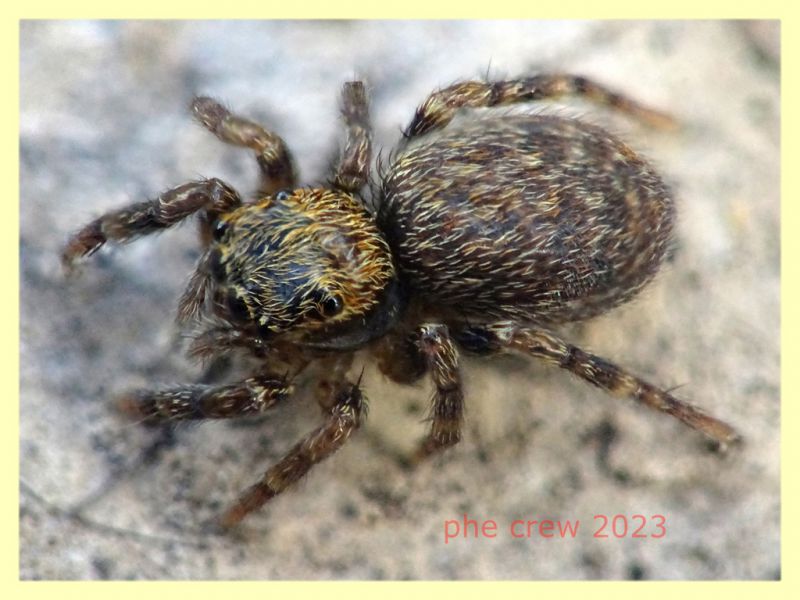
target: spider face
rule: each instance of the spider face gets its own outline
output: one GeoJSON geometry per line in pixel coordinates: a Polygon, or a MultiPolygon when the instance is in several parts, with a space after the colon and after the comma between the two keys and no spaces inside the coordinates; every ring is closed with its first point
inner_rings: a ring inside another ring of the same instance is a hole
{"type": "Polygon", "coordinates": [[[219,217],[212,226],[213,241],[209,250],[207,267],[214,286],[214,312],[237,327],[255,329],[262,338],[290,332],[302,340],[310,334],[338,329],[355,319],[363,319],[377,307],[388,284],[394,279],[395,273],[388,246],[363,208],[348,194],[317,189],[296,189],[267,196],[219,217]]]}

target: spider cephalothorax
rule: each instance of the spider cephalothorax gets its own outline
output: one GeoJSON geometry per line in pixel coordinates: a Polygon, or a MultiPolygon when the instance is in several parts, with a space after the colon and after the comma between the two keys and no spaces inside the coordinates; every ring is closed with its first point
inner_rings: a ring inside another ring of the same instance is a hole
{"type": "Polygon", "coordinates": [[[289,397],[294,389],[274,365],[289,365],[297,373],[316,360],[324,366],[319,399],[325,419],[239,499],[221,519],[223,526],[233,525],[301,478],[312,466],[338,450],[361,423],[366,410],[359,384],[347,376],[356,350],[372,351],[383,374],[400,383],[411,383],[427,372],[434,386],[430,432],[410,462],[416,462],[460,441],[464,398],[458,363],[459,350],[481,355],[513,350],[535,356],[611,393],[671,415],[723,446],[739,440],[734,429],[669,393],[565,341],[543,328],[590,317],[629,299],[652,278],[668,253],[674,221],[674,202],[658,174],[629,147],[600,128],[578,120],[544,115],[498,115],[447,127],[460,109],[498,106],[569,94],[580,94],[657,125],[669,124],[669,118],[579,76],[545,75],[508,81],[460,83],[437,91],[419,106],[392,160],[374,185],[374,215],[360,195],[370,176],[371,144],[366,92],[361,81],[344,85],[342,112],[348,135],[328,189],[298,188],[292,157],[280,136],[235,115],[210,98],[196,98],[192,106],[195,118],[224,142],[253,149],[262,173],[262,186],[254,201],[245,204],[235,190],[217,178],[180,185],[157,198],[102,215],[71,238],[62,255],[66,267],[110,240],[125,241],[170,226],[199,211],[204,252],[179,304],[179,319],[213,324],[194,341],[194,354],[214,354],[242,347],[262,359],[262,368],[246,380],[226,385],[189,385],[129,392],[119,402],[125,413],[147,422],[236,417],[261,413],[289,397]]]}
{"type": "Polygon", "coordinates": [[[295,334],[337,329],[355,319],[363,319],[379,308],[387,288],[396,276],[388,246],[370,215],[351,194],[329,190],[300,188],[293,191],[280,191],[221,215],[211,224],[212,240],[199,268],[207,277],[200,278],[212,291],[197,288],[194,306],[199,309],[206,294],[213,299],[213,311],[239,327],[254,327],[264,338],[291,331],[295,334]]]}

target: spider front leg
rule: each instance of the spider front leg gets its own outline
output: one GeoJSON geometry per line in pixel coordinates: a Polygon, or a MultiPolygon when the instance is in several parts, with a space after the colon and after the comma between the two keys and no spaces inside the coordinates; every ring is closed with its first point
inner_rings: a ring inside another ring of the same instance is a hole
{"type": "Polygon", "coordinates": [[[294,390],[284,377],[272,375],[260,375],[237,383],[224,385],[186,385],[158,390],[136,390],[120,397],[117,403],[121,411],[130,417],[149,424],[168,421],[185,420],[222,419],[261,414],[279,402],[289,397],[294,390]]]}
{"type": "Polygon", "coordinates": [[[246,147],[255,151],[256,157],[262,176],[261,191],[270,194],[285,189],[293,189],[296,184],[296,174],[291,154],[282,138],[253,122],[232,113],[213,98],[197,97],[192,101],[191,110],[196,119],[222,141],[237,146],[246,147]]]}
{"type": "Polygon", "coordinates": [[[455,84],[432,93],[416,110],[415,116],[403,132],[405,138],[409,139],[446,126],[460,108],[485,108],[560,97],[566,95],[583,96],[635,117],[652,126],[662,128],[672,128],[676,124],[669,115],[642,105],[629,98],[584,77],[562,74],[545,74],[521,79],[491,82],[469,81],[455,84]]]}
{"type": "MultiPolygon", "coordinates": [[[[114,211],[109,212],[91,222],[70,238],[62,253],[62,263],[67,270],[71,269],[76,259],[92,254],[108,241],[127,242],[141,236],[168,228],[200,210],[205,210],[207,215],[215,215],[224,213],[240,205],[242,200],[234,189],[219,179],[209,179],[184,184],[169,190],[153,200],[136,203],[114,211]]],[[[209,220],[205,218],[204,223],[207,229],[209,220]]]]}
{"type": "Polygon", "coordinates": [[[326,412],[325,422],[292,448],[285,457],[266,472],[260,481],[248,489],[231,508],[222,515],[218,524],[224,529],[228,529],[236,525],[248,514],[254,511],[298,481],[315,465],[331,455],[344,445],[354,431],[358,429],[366,412],[366,403],[358,384],[343,383],[339,388],[333,404],[326,412]]]}
{"type": "Polygon", "coordinates": [[[369,121],[368,103],[366,91],[362,82],[355,81],[344,84],[342,95],[342,114],[347,129],[346,136],[346,141],[335,172],[333,183],[335,187],[351,193],[358,193],[367,182],[369,177],[371,154],[371,133],[369,121]]]}
{"type": "Polygon", "coordinates": [[[542,329],[518,326],[508,321],[484,326],[466,326],[456,334],[456,339],[466,349],[481,354],[486,354],[508,349],[525,352],[569,371],[590,383],[607,391],[616,397],[627,398],[672,416],[718,443],[721,449],[740,441],[740,436],[731,426],[709,415],[692,405],[676,398],[667,392],[637,377],[602,358],[586,352],[542,329]]]}

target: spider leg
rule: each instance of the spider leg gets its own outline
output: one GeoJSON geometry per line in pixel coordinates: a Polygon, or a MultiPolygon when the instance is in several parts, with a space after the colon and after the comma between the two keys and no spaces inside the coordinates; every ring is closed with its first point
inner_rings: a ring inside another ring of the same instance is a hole
{"type": "Polygon", "coordinates": [[[446,126],[460,108],[483,108],[527,102],[570,95],[583,96],[632,116],[652,126],[660,128],[673,128],[676,122],[668,115],[645,106],[584,77],[564,74],[545,74],[521,79],[494,82],[468,81],[455,84],[432,93],[416,110],[414,117],[404,131],[404,138],[409,139],[446,126]]]}
{"type": "Polygon", "coordinates": [[[236,525],[248,514],[254,511],[298,481],[315,465],[331,455],[343,446],[353,432],[360,426],[362,418],[366,411],[364,398],[357,384],[346,383],[340,386],[333,405],[327,410],[324,423],[293,447],[284,458],[267,470],[262,479],[244,492],[235,504],[221,516],[219,523],[223,529],[228,529],[236,525]]]}
{"type": "Polygon", "coordinates": [[[446,326],[439,324],[423,324],[412,332],[402,329],[389,333],[378,342],[373,350],[380,371],[395,382],[406,385],[414,383],[426,373],[430,373],[435,387],[430,416],[431,430],[408,462],[412,465],[416,465],[426,458],[459,442],[461,437],[461,427],[463,419],[463,394],[458,364],[458,353],[446,326]]]}
{"type": "MultiPolygon", "coordinates": [[[[189,346],[188,356],[205,360],[209,360],[223,356],[237,349],[249,350],[253,355],[261,357],[266,356],[269,349],[262,338],[232,326],[226,325],[210,328],[195,335],[189,346]]],[[[186,320],[181,318],[183,315],[179,315],[179,320],[186,320]]]]}
{"type": "Polygon", "coordinates": [[[238,383],[223,385],[204,385],[194,384],[156,390],[135,390],[119,398],[118,407],[127,415],[145,423],[184,420],[222,419],[261,414],[290,395],[293,389],[284,377],[272,375],[262,375],[246,379],[238,383]]]}
{"type": "Polygon", "coordinates": [[[486,354],[508,349],[525,352],[569,371],[588,382],[607,391],[616,397],[628,398],[651,408],[673,416],[688,426],[699,431],[719,444],[721,449],[740,441],[740,436],[731,426],[705,413],[696,407],[673,396],[669,393],[635,376],[601,357],[588,353],[542,329],[518,326],[508,321],[484,326],[469,326],[458,331],[455,337],[464,348],[477,353],[486,354]]]}
{"type": "Polygon", "coordinates": [[[62,263],[66,269],[70,270],[76,259],[93,253],[108,241],[127,242],[137,238],[172,226],[198,211],[205,210],[204,228],[208,229],[211,216],[224,213],[240,205],[241,200],[237,192],[223,181],[214,178],[206,180],[186,183],[165,192],[155,199],[132,204],[121,209],[111,211],[94,220],[70,238],[62,253],[62,263]]]}
{"type": "Polygon", "coordinates": [[[420,351],[418,343],[419,331],[410,331],[404,328],[399,328],[386,334],[376,342],[373,351],[377,365],[382,374],[399,384],[407,385],[412,384],[421,378],[427,371],[426,362],[420,351]]]}
{"type": "Polygon", "coordinates": [[[431,415],[432,424],[429,434],[412,457],[411,464],[417,464],[424,459],[459,442],[461,438],[461,427],[463,420],[463,390],[458,365],[458,353],[446,326],[439,324],[424,324],[419,329],[419,348],[434,384],[434,391],[431,415]]]}
{"type": "Polygon", "coordinates": [[[342,91],[342,114],[346,128],[346,140],[334,176],[333,185],[342,190],[352,193],[357,193],[367,182],[369,177],[371,153],[371,133],[369,119],[368,100],[364,85],[361,81],[353,81],[345,84],[342,91]]]}
{"type": "Polygon", "coordinates": [[[249,148],[255,151],[256,157],[262,176],[261,191],[270,194],[283,189],[290,189],[296,186],[296,174],[291,154],[282,138],[253,122],[232,113],[214,99],[206,97],[195,97],[191,105],[191,110],[197,121],[209,130],[220,140],[230,144],[249,148]]]}

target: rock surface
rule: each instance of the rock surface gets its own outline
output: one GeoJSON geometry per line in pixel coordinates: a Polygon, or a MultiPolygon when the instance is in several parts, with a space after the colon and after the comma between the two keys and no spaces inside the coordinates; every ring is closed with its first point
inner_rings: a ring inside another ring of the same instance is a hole
{"type": "Polygon", "coordinates": [[[20,577],[27,579],[772,579],[780,577],[779,396],[779,34],[778,23],[688,22],[23,22],[21,26],[21,474],[20,577]],[[256,168],[247,153],[223,146],[191,121],[185,108],[194,93],[209,94],[280,132],[295,152],[304,183],[321,179],[339,140],[338,91],[342,82],[357,75],[370,81],[376,143],[387,152],[426,93],[459,79],[484,76],[495,78],[553,70],[585,74],[678,117],[680,132],[655,131],[585,102],[545,103],[531,108],[579,115],[610,128],[652,159],[675,189],[680,213],[675,259],[637,300],[597,320],[563,331],[571,339],[694,401],[739,428],[747,441],[742,450],[722,459],[708,451],[700,436],[665,417],[613,399],[558,371],[519,357],[465,362],[468,426],[463,444],[409,474],[396,461],[424,434],[429,386],[404,389],[384,381],[367,356],[362,361],[371,411],[365,428],[333,459],[317,467],[303,483],[248,520],[236,539],[204,535],[200,525],[228,504],[315,423],[318,411],[307,389],[263,421],[203,424],[166,434],[127,423],[112,408],[115,392],[153,383],[197,381],[203,370],[183,356],[183,339],[173,323],[176,302],[198,253],[192,225],[96,254],[77,279],[65,280],[57,260],[67,234],[101,213],[199,176],[221,176],[245,193],[255,187],[256,168]],[[663,539],[593,538],[597,515],[646,515],[646,534],[657,532],[652,514],[666,517],[663,539]],[[513,539],[507,528],[514,519],[581,520],[575,539],[513,539]],[[444,522],[466,515],[498,523],[496,538],[444,540],[444,522]]]}

